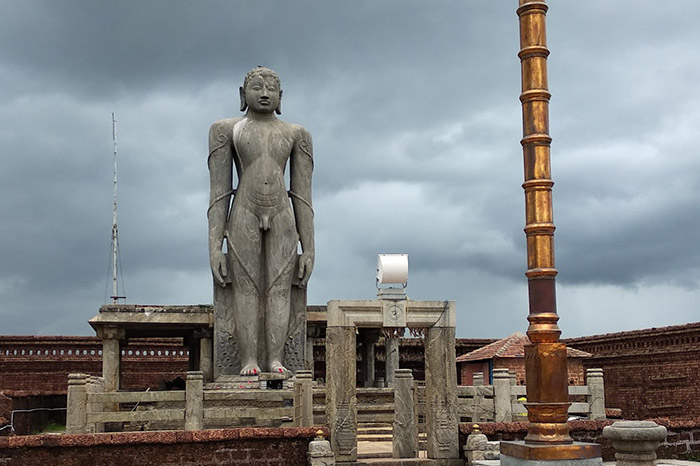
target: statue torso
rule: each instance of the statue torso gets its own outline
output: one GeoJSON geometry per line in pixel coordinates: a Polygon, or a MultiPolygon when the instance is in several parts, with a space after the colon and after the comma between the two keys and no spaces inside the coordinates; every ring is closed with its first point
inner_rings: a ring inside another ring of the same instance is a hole
{"type": "Polygon", "coordinates": [[[295,132],[292,125],[279,120],[259,120],[244,118],[234,125],[232,137],[239,180],[236,197],[234,203],[243,203],[243,207],[257,216],[261,223],[261,228],[266,231],[269,227],[269,220],[278,212],[289,205],[284,179],[284,170],[293,148],[295,132]]]}

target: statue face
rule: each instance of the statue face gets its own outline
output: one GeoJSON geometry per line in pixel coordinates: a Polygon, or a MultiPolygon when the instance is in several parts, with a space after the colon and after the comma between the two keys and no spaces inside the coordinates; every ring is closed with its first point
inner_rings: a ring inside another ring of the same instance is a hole
{"type": "Polygon", "coordinates": [[[245,88],[245,100],[250,110],[257,113],[272,113],[278,108],[280,100],[280,90],[276,79],[270,75],[259,74],[252,77],[245,88]]]}

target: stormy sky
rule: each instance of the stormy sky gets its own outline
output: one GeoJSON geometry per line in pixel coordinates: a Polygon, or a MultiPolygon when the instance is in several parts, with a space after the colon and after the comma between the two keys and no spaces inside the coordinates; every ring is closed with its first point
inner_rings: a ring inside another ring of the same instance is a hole
{"type": "MultiPolygon", "coordinates": [[[[282,119],[304,125],[313,134],[315,166],[313,181],[317,250],[308,303],[321,305],[331,299],[373,299],[376,254],[402,251],[410,255],[409,297],[457,301],[459,337],[500,337],[526,329],[527,304],[521,128],[517,1],[272,1],[0,0],[0,334],[93,334],[87,322],[111,293],[109,263],[112,216],[112,111],[118,120],[119,188],[119,233],[124,284],[128,304],[194,304],[211,302],[212,283],[208,262],[206,210],[208,204],[207,131],[213,120],[239,115],[238,89],[246,72],[257,64],[271,67],[280,74],[284,91],[282,119]]],[[[558,308],[564,338],[697,321],[700,298],[700,37],[698,0],[677,0],[661,8],[657,2],[633,0],[551,1],[548,22],[551,122],[558,308]]]]}

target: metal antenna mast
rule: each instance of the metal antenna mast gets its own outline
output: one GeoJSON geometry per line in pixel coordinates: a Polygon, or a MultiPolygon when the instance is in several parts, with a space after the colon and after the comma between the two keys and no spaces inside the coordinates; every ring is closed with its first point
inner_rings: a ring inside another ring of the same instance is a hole
{"type": "MultiPolygon", "coordinates": [[[[120,296],[118,293],[118,265],[119,261],[118,238],[117,213],[117,146],[116,123],[115,114],[112,112],[113,153],[114,166],[113,189],[113,215],[112,236],[111,240],[112,244],[112,293],[111,298],[113,303],[117,304],[120,299],[126,299],[126,296],[120,296]]],[[[123,282],[122,284],[122,292],[123,290],[123,282]]]]}

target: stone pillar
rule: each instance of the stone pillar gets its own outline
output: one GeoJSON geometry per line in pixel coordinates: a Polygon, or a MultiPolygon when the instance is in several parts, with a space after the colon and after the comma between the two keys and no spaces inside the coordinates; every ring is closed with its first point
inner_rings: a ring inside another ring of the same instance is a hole
{"type": "Polygon", "coordinates": [[[102,361],[103,365],[102,372],[102,376],[104,380],[104,387],[107,392],[120,390],[120,384],[121,340],[125,338],[124,330],[114,326],[107,326],[102,328],[98,331],[98,335],[102,340],[103,346],[102,361]]]}
{"type": "Polygon", "coordinates": [[[368,388],[370,387],[374,387],[375,383],[375,338],[371,331],[364,331],[363,348],[363,365],[365,376],[364,387],[368,388]]]}
{"type": "Polygon", "coordinates": [[[310,370],[313,378],[314,366],[314,355],[313,348],[314,336],[307,334],[306,338],[305,359],[305,369],[310,370]]]}
{"type": "Polygon", "coordinates": [[[87,391],[86,386],[89,376],[85,374],[68,374],[67,404],[66,425],[66,433],[72,434],[87,433],[87,391]]]}
{"type": "Polygon", "coordinates": [[[294,384],[294,427],[309,427],[314,425],[313,418],[313,411],[312,372],[309,370],[298,370],[296,374],[296,380],[294,384]]]}
{"type": "Polygon", "coordinates": [[[416,420],[414,416],[413,385],[413,378],[411,369],[399,369],[395,371],[394,384],[394,410],[393,433],[393,458],[416,458],[418,453],[417,430],[416,420]]]}
{"type": "Polygon", "coordinates": [[[202,371],[190,371],[187,373],[186,386],[185,426],[185,431],[203,430],[203,419],[204,415],[203,404],[203,375],[202,371]]]}
{"type": "Polygon", "coordinates": [[[588,401],[590,409],[590,420],[606,420],[605,407],[605,396],[604,387],[603,368],[592,368],[586,370],[586,378],[589,393],[587,402],[588,401]]]}
{"type": "Polygon", "coordinates": [[[203,373],[204,383],[213,382],[213,354],[212,331],[208,329],[201,331],[200,345],[199,370],[203,373]]]}
{"type": "Polygon", "coordinates": [[[459,454],[456,382],[455,327],[437,327],[433,326],[427,329],[425,341],[425,368],[426,390],[427,453],[429,459],[454,458],[459,458],[459,454]]]}
{"type": "Polygon", "coordinates": [[[399,369],[399,338],[394,336],[387,336],[385,339],[385,365],[386,387],[392,387],[394,383],[394,375],[396,370],[399,369]]]}
{"type": "Polygon", "coordinates": [[[326,398],[328,422],[331,433],[331,445],[337,461],[355,461],[357,457],[357,401],[355,393],[356,377],[356,341],[355,326],[336,326],[327,328],[326,345],[326,398]]]}
{"type": "Polygon", "coordinates": [[[330,445],[330,442],[326,440],[323,435],[323,431],[317,431],[317,436],[309,445],[308,458],[310,466],[335,466],[335,457],[330,445]]]}
{"type": "Polygon", "coordinates": [[[617,466],[656,466],[656,450],[662,441],[666,440],[667,432],[666,427],[658,425],[651,421],[619,421],[603,428],[603,437],[612,441],[616,454],[617,466]]]}
{"type": "Polygon", "coordinates": [[[484,376],[483,372],[475,372],[473,375],[473,386],[483,386],[484,384],[484,376]]]}
{"type": "Polygon", "coordinates": [[[511,390],[510,377],[507,369],[494,369],[493,374],[494,398],[495,418],[495,422],[512,422],[512,417],[511,390]]]}

